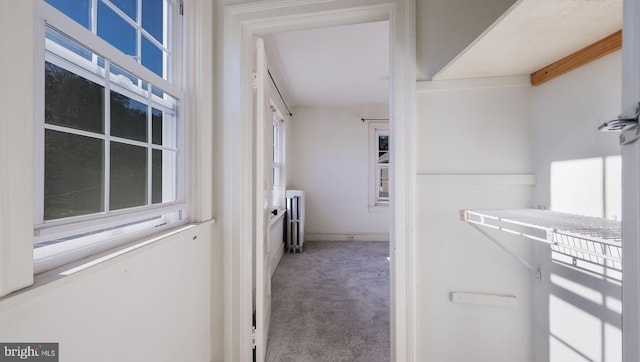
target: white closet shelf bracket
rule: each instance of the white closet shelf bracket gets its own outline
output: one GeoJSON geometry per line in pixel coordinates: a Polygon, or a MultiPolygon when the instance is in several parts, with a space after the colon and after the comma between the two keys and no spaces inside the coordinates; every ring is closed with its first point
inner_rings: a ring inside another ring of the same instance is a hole
{"type": "Polygon", "coordinates": [[[460,219],[466,222],[532,272],[538,281],[541,277],[540,271],[505,246],[484,230],[481,226],[549,244],[553,252],[561,254],[571,259],[573,265],[584,262],[616,270],[621,271],[622,251],[621,225],[620,221],[555,212],[550,210],[530,209],[491,209],[487,210],[460,210],[460,219]]]}
{"type": "Polygon", "coordinates": [[[499,241],[480,227],[479,225],[487,226],[494,229],[506,231],[508,230],[496,226],[490,225],[485,224],[484,221],[480,222],[473,220],[467,210],[461,210],[460,213],[461,220],[466,222],[477,231],[484,236],[502,250],[515,259],[515,260],[526,268],[530,270],[535,280],[541,281],[541,271],[529,263],[521,257],[512,251],[499,241]]]}

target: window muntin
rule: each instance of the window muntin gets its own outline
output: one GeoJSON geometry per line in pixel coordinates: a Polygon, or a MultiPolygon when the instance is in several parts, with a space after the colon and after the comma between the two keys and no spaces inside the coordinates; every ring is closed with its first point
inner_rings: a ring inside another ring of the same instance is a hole
{"type": "MultiPolygon", "coordinates": [[[[34,255],[37,271],[62,249],[83,248],[93,248],[92,243],[102,243],[115,237],[184,220],[184,197],[181,191],[179,145],[177,111],[179,99],[166,92],[163,88],[181,96],[173,84],[140,74],[151,74],[134,67],[126,70],[56,29],[48,24],[45,28],[45,51],[41,131],[36,131],[36,145],[42,145],[42,156],[36,156],[36,188],[35,235],[34,255]]],[[[92,49],[102,49],[100,43],[96,43],[62,21],[59,25],[92,44],[92,49]]],[[[53,5],[60,3],[63,11],[66,1],[46,1],[53,5]]],[[[110,49],[103,49],[107,53],[119,57],[110,49]]],[[[60,19],[54,13],[53,20],[60,19]]],[[[165,65],[162,74],[167,75],[165,65]]]]}

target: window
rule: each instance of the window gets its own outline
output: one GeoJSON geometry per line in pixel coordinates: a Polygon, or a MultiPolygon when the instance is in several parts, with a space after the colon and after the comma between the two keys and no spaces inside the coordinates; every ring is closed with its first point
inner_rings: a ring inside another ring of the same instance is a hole
{"type": "Polygon", "coordinates": [[[370,123],[370,206],[387,206],[389,203],[389,167],[390,159],[389,136],[389,131],[388,124],[384,123],[370,123]]]}
{"type": "Polygon", "coordinates": [[[82,256],[81,250],[96,250],[96,245],[113,245],[112,241],[180,222],[186,218],[182,175],[181,135],[183,126],[177,112],[182,94],[168,65],[171,56],[169,43],[170,5],[167,0],[83,0],[77,1],[45,0],[75,22],[70,22],[50,7],[43,5],[45,16],[43,28],[44,42],[43,63],[37,64],[36,74],[42,74],[43,93],[36,113],[43,117],[36,124],[35,200],[34,253],[37,271],[39,260],[50,260],[60,254],[82,256]]]}
{"type": "Polygon", "coordinates": [[[281,190],[280,192],[281,184],[281,155],[282,151],[281,146],[281,121],[274,113],[272,132],[272,170],[273,189],[272,202],[272,209],[277,209],[281,207],[281,190]]]}

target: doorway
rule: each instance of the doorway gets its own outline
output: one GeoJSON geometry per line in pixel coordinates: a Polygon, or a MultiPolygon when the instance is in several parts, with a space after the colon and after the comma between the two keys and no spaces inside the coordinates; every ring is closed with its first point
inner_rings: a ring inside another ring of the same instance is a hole
{"type": "MultiPolygon", "coordinates": [[[[391,348],[392,360],[412,361],[414,342],[413,312],[414,308],[413,283],[412,234],[413,214],[412,197],[415,172],[412,165],[413,149],[413,111],[415,82],[414,29],[406,24],[413,21],[413,11],[402,1],[365,6],[357,1],[328,2],[324,1],[308,1],[303,4],[291,2],[255,3],[232,5],[225,8],[224,95],[225,184],[229,186],[224,198],[225,293],[225,360],[251,361],[251,357],[252,255],[252,242],[261,243],[264,235],[256,230],[254,211],[257,203],[253,196],[255,185],[246,181],[251,179],[253,167],[252,143],[256,136],[253,130],[251,106],[252,98],[252,59],[255,59],[254,36],[291,30],[340,25],[389,19],[391,44],[390,57],[391,66],[390,79],[390,135],[395,141],[391,147],[393,165],[390,189],[392,194],[390,243],[391,273],[391,348]]],[[[263,337],[257,332],[256,343],[264,343],[263,337]]]]}
{"type": "MultiPolygon", "coordinates": [[[[265,293],[271,296],[271,321],[268,336],[268,360],[298,359],[310,356],[321,348],[341,360],[389,360],[389,250],[390,210],[388,193],[389,145],[388,125],[389,115],[389,20],[274,33],[263,36],[270,71],[266,81],[275,85],[270,94],[274,106],[266,113],[285,114],[286,118],[277,129],[284,130],[286,150],[281,169],[286,175],[287,188],[305,191],[305,255],[288,254],[284,256],[281,269],[275,261],[267,274],[274,273],[273,289],[269,291],[267,281],[265,293]],[[306,260],[302,269],[298,260],[306,260]]],[[[271,252],[279,252],[283,245],[271,240],[271,252]]],[[[265,144],[274,138],[266,127],[265,144]]],[[[266,163],[270,163],[271,152],[261,155],[266,163]]],[[[273,229],[266,237],[275,235],[273,229]]],[[[275,254],[270,260],[278,260],[275,254]]]]}

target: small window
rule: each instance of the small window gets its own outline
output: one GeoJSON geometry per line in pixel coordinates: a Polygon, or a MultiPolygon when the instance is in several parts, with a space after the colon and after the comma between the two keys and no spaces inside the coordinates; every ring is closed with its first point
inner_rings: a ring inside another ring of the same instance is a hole
{"type": "Polygon", "coordinates": [[[273,186],[272,199],[272,209],[277,209],[281,207],[281,171],[282,161],[281,154],[282,156],[281,136],[282,138],[281,129],[281,120],[274,114],[272,132],[273,135],[272,140],[272,182],[273,186]]]}
{"type": "Polygon", "coordinates": [[[388,124],[384,123],[371,123],[370,128],[370,206],[387,206],[390,200],[389,187],[389,174],[390,154],[389,133],[388,124]]]}

